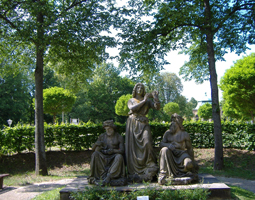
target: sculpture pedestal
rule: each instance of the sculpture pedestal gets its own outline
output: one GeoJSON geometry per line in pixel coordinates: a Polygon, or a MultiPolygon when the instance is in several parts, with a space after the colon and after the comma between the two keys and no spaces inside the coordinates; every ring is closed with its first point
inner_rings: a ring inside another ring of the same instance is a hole
{"type": "MultiPolygon", "coordinates": [[[[111,190],[116,189],[114,190],[125,192],[129,192],[133,190],[148,188],[148,187],[163,190],[169,190],[188,189],[192,189],[201,188],[208,189],[211,193],[209,197],[209,199],[231,199],[231,189],[226,184],[222,183],[219,182],[214,176],[206,174],[199,174],[199,183],[186,185],[176,185],[162,186],[157,183],[152,183],[146,184],[146,185],[142,183],[136,184],[132,184],[127,186],[111,187],[103,187],[103,189],[107,190],[111,190]]],[[[72,182],[73,183],[68,184],[65,188],[60,191],[60,200],[69,200],[70,192],[84,191],[86,186],[87,187],[94,187],[94,185],[92,185],[88,184],[87,177],[80,177],[76,179],[72,182]]]]}

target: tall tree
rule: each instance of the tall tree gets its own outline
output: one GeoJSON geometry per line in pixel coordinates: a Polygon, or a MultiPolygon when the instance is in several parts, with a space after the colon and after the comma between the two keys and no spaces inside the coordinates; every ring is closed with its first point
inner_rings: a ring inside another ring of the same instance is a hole
{"type": "Polygon", "coordinates": [[[233,112],[240,115],[240,113],[245,117],[249,116],[249,117],[254,123],[255,107],[255,89],[254,85],[255,81],[255,53],[253,53],[248,56],[244,57],[241,59],[235,62],[234,66],[227,70],[220,82],[220,87],[223,91],[223,98],[226,102],[223,104],[223,111],[226,115],[229,110],[231,108],[233,112]],[[224,110],[226,108],[226,113],[224,110]]]}
{"type": "Polygon", "coordinates": [[[172,50],[179,48],[188,48],[186,52],[190,55],[190,62],[184,66],[183,72],[190,78],[194,78],[200,82],[206,79],[210,80],[214,127],[215,149],[214,170],[221,170],[223,167],[223,156],[222,133],[219,104],[218,96],[217,75],[215,65],[215,60],[223,60],[223,56],[228,50],[240,53],[244,52],[247,48],[247,43],[254,44],[255,33],[254,29],[255,11],[254,13],[255,3],[253,0],[224,0],[220,1],[216,0],[205,0],[201,1],[193,0],[163,0],[161,1],[149,0],[132,2],[133,8],[140,9],[139,13],[152,15],[155,18],[150,21],[143,21],[138,18],[132,18],[131,23],[125,25],[122,36],[125,40],[121,50],[122,64],[127,66],[139,63],[137,70],[143,69],[141,65],[146,69],[151,65],[155,64],[155,69],[164,57],[166,52],[172,50]],[[129,48],[130,55],[134,55],[131,63],[130,56],[126,56],[125,53],[129,48]],[[143,3],[147,5],[144,10],[143,3]],[[132,34],[129,37],[127,33],[132,34]]]}
{"type": "MultiPolygon", "coordinates": [[[[51,61],[55,64],[61,61],[62,72],[77,77],[82,77],[84,81],[92,72],[96,63],[101,62],[108,57],[105,51],[106,46],[115,46],[114,38],[111,38],[101,33],[104,31],[108,32],[111,25],[115,22],[114,18],[116,13],[111,1],[67,0],[62,1],[58,0],[37,0],[33,1],[29,0],[19,1],[15,1],[1,0],[0,9],[0,25],[1,35],[4,40],[13,43],[32,46],[36,51],[34,59],[36,64],[34,68],[35,78],[35,128],[36,174],[47,175],[48,173],[45,153],[44,138],[43,103],[43,77],[44,61],[51,61]]],[[[8,52],[3,55],[10,55],[8,52]]]]}

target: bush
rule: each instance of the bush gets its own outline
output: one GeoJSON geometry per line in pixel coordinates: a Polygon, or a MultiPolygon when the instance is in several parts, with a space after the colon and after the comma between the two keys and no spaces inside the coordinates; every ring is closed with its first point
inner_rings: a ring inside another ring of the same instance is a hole
{"type": "MultiPolygon", "coordinates": [[[[55,147],[60,149],[73,150],[84,150],[89,149],[101,133],[105,132],[101,124],[85,123],[86,124],[75,125],[71,124],[49,125],[45,124],[44,132],[45,144],[46,150],[55,147]]],[[[34,151],[34,126],[24,126],[19,124],[14,127],[6,127],[0,131],[0,154],[6,154],[19,153],[23,151],[34,151]]],[[[222,125],[222,135],[224,148],[234,148],[251,150],[255,150],[255,125],[253,124],[223,122],[222,125]]],[[[183,126],[190,135],[193,148],[214,148],[213,122],[203,122],[199,121],[197,122],[184,122],[183,126]]],[[[155,122],[151,122],[150,124],[154,145],[158,146],[165,132],[169,127],[169,123],[164,124],[155,122]]],[[[125,137],[125,124],[116,123],[117,131],[125,137]]]]}
{"type": "Polygon", "coordinates": [[[181,190],[166,190],[168,189],[162,190],[160,187],[156,188],[147,187],[143,189],[135,190],[134,190],[130,192],[122,192],[114,190],[107,191],[100,187],[85,187],[86,190],[82,192],[75,192],[71,193],[71,198],[77,200],[95,200],[106,199],[111,200],[128,199],[133,200],[137,199],[137,196],[149,196],[150,200],[158,199],[165,200],[181,200],[185,199],[194,200],[205,200],[208,198],[209,192],[207,189],[202,189],[200,188],[192,190],[193,189],[181,190]]]}

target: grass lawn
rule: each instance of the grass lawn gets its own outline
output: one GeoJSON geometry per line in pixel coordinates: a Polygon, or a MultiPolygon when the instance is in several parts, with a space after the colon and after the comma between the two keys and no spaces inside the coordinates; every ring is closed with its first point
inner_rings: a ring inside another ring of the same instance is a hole
{"type": "MultiPolygon", "coordinates": [[[[35,171],[35,157],[34,153],[25,153],[6,156],[4,154],[0,158],[0,173],[8,173],[11,175],[5,178],[4,184],[8,186],[22,186],[40,182],[58,180],[68,178],[73,178],[79,176],[89,176],[89,165],[92,152],[93,151],[88,150],[84,151],[50,151],[46,152],[47,163],[49,176],[35,176],[34,169],[35,171]]],[[[195,149],[195,159],[199,164],[200,168],[199,173],[208,173],[214,175],[241,178],[255,180],[255,151],[251,151],[232,149],[224,149],[224,162],[225,166],[223,170],[219,171],[214,171],[213,169],[214,149],[195,149]]],[[[241,189],[237,187],[231,187],[233,199],[255,199],[255,194],[241,189]]],[[[58,199],[59,195],[59,190],[55,190],[45,196],[53,195],[57,194],[57,197],[52,199],[58,199]]],[[[40,195],[35,199],[40,199],[40,195]]],[[[48,198],[42,197],[43,200],[48,198]]]]}

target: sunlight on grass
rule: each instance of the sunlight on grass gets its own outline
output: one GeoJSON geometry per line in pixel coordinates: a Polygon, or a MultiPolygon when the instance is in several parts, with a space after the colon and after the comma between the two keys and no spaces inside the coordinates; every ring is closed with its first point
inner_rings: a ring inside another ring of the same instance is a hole
{"type": "Polygon", "coordinates": [[[255,194],[253,192],[245,190],[239,187],[235,186],[229,186],[231,187],[231,191],[232,197],[233,199],[248,200],[254,200],[255,198],[255,194]]]}
{"type": "Polygon", "coordinates": [[[38,195],[34,198],[31,200],[59,200],[60,198],[60,193],[59,193],[61,189],[65,188],[64,187],[60,187],[62,188],[58,188],[47,192],[41,193],[43,194],[38,195]]]}

